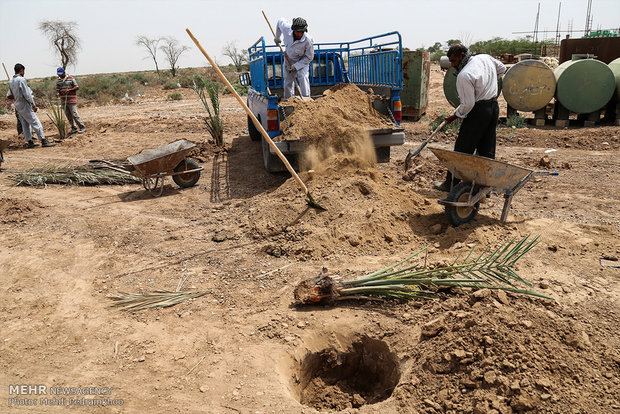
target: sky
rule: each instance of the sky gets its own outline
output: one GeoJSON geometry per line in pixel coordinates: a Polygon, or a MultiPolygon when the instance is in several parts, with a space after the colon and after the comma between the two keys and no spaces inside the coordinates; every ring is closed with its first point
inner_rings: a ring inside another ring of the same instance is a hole
{"type": "MultiPolygon", "coordinates": [[[[559,0],[553,0],[408,0],[332,0],[288,1],[272,0],[253,1],[245,0],[105,0],[0,0],[0,62],[4,62],[12,76],[14,63],[26,65],[26,78],[34,78],[55,75],[59,60],[47,40],[38,29],[38,24],[45,20],[76,21],[82,44],[76,67],[68,67],[68,72],[75,75],[152,70],[154,65],[143,49],[135,45],[137,35],[152,37],[172,36],[191,48],[179,58],[179,67],[199,67],[208,65],[206,60],[194,45],[184,29],[189,28],[207,51],[220,64],[227,64],[231,61],[221,53],[226,42],[234,41],[239,48],[246,48],[263,36],[269,43],[273,43],[273,37],[261,13],[263,9],[274,26],[279,17],[304,17],[308,22],[309,33],[316,43],[350,41],[393,31],[400,32],[404,46],[413,49],[456,38],[473,42],[497,36],[510,39],[525,35],[512,32],[533,31],[539,2],[540,10],[539,30],[550,30],[548,38],[555,38],[559,0]]],[[[620,28],[620,0],[592,0],[593,29],[620,28]]],[[[584,29],[588,0],[562,0],[561,5],[560,28],[566,30],[570,20],[574,29],[584,29]]],[[[161,54],[158,59],[161,68],[168,68],[161,54]]]]}

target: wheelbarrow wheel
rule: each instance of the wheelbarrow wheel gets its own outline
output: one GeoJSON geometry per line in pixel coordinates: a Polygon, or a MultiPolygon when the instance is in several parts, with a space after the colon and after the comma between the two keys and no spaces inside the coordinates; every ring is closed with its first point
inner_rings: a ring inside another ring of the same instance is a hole
{"type": "MultiPolygon", "coordinates": [[[[190,172],[190,173],[175,175],[172,176],[174,182],[180,187],[184,188],[188,188],[194,186],[198,181],[200,177],[200,171],[190,172]]],[[[184,171],[197,169],[200,168],[198,163],[191,159],[183,159],[174,169],[175,173],[184,171]]]]}
{"type": "MultiPolygon", "coordinates": [[[[472,207],[465,207],[446,205],[445,208],[445,212],[449,222],[455,227],[472,221],[477,214],[480,202],[478,202],[472,207]]],[[[461,182],[455,186],[447,196],[446,201],[451,202],[467,202],[472,188],[472,183],[461,182]]]]}

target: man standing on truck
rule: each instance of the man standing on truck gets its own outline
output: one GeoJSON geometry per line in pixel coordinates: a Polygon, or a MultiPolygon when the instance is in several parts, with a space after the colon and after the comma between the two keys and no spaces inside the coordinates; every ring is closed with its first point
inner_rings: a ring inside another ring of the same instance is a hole
{"type": "Polygon", "coordinates": [[[285,62],[284,81],[284,100],[294,95],[295,89],[294,79],[297,78],[302,96],[306,97],[310,96],[309,70],[309,66],[314,57],[313,42],[312,38],[307,33],[307,24],[306,20],[300,17],[295,17],[291,25],[282,17],[277,23],[276,34],[274,40],[276,44],[282,43],[281,35],[284,36],[285,51],[290,66],[285,62]]]}
{"type": "MultiPolygon", "coordinates": [[[[494,159],[496,146],[496,130],[499,114],[499,109],[497,100],[498,90],[498,78],[506,72],[506,67],[498,60],[486,54],[473,55],[463,44],[455,44],[450,47],[447,53],[451,66],[455,68],[457,90],[460,100],[460,104],[453,115],[446,117],[446,125],[459,118],[463,119],[454,147],[454,151],[464,153],[473,154],[494,159]]],[[[434,183],[435,189],[442,191],[450,191],[452,176],[449,171],[444,182],[438,181],[434,183]]]]}

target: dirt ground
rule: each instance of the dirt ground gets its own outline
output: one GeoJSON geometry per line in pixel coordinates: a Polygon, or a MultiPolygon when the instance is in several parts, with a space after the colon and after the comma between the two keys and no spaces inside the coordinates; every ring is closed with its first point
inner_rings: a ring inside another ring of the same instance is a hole
{"type": "MultiPolygon", "coordinates": [[[[244,112],[230,95],[222,98],[226,151],[216,151],[207,143],[195,154],[205,169],[197,186],[184,190],[169,182],[162,197],[153,198],[138,185],[17,187],[7,178],[11,171],[46,165],[82,165],[94,158],[119,159],[183,138],[200,144],[209,141],[200,104],[192,90],[182,90],[182,101],[165,101],[167,91],[152,89],[130,104],[80,107],[88,132],[70,137],[53,148],[26,149],[15,137],[14,114],[0,116],[0,138],[13,140],[0,173],[0,380],[0,412],[106,412],[313,413],[317,410],[356,413],[603,413],[620,412],[620,268],[619,229],[620,127],[497,129],[499,159],[532,168],[559,170],[559,176],[537,178],[515,196],[507,224],[500,224],[502,200],[497,194],[483,204],[474,222],[453,229],[449,224],[430,184],[444,172],[428,149],[416,159],[414,172],[404,175],[403,159],[429,134],[429,120],[450,107],[443,95],[441,72],[433,67],[427,119],[405,122],[406,144],[392,150],[392,162],[368,169],[347,158],[325,164],[319,172],[301,174],[326,212],[309,209],[287,174],[268,174],[262,167],[261,143],[249,140],[244,112]],[[488,291],[441,291],[434,302],[343,302],[334,307],[299,308],[292,306],[294,288],[300,280],[320,273],[323,267],[342,277],[354,277],[385,267],[429,244],[429,265],[448,263],[475,246],[495,245],[530,234],[540,234],[540,243],[519,262],[517,270],[538,292],[554,297],[553,301],[488,291]],[[111,308],[111,294],[176,289],[179,284],[186,290],[206,290],[208,294],[168,308],[130,313],[111,308]],[[43,385],[47,394],[16,394],[15,385],[43,385]]],[[[456,134],[442,133],[434,145],[450,149],[456,134]]],[[[47,134],[53,139],[52,126],[42,110],[39,114],[47,134]]]]}

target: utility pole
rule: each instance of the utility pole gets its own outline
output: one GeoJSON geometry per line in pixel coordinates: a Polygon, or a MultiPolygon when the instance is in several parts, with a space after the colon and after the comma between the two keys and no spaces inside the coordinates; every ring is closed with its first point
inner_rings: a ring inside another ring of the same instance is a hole
{"type": "Polygon", "coordinates": [[[561,2],[559,2],[558,14],[556,30],[556,35],[555,42],[556,46],[560,44],[560,18],[561,6],[561,2]]]}
{"type": "Polygon", "coordinates": [[[592,0],[588,0],[585,29],[584,32],[584,36],[588,35],[591,29],[592,19],[591,12],[592,0]]]}
{"type": "Polygon", "coordinates": [[[539,21],[540,7],[540,3],[538,3],[538,9],[535,22],[534,35],[534,49],[532,53],[534,55],[536,54],[538,39],[538,29],[539,21]]]}

